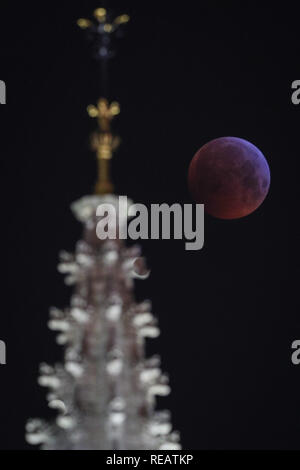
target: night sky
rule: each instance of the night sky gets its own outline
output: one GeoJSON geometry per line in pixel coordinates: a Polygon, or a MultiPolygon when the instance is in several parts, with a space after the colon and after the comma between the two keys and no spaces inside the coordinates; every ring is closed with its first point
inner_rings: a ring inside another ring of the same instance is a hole
{"type": "MultiPolygon", "coordinates": [[[[113,160],[113,176],[117,192],[141,203],[192,203],[187,186],[188,166],[195,152],[209,140],[224,136],[236,136],[250,141],[263,152],[271,169],[271,185],[269,195],[257,211],[244,219],[225,221],[205,216],[205,247],[199,251],[185,251],[184,241],[150,240],[141,243],[153,275],[147,281],[137,284],[137,299],[150,298],[162,332],[158,340],[149,340],[149,353],[159,353],[162,358],[162,367],[170,376],[172,394],[157,403],[171,410],[174,428],[181,432],[183,449],[300,449],[300,368],[291,364],[291,342],[300,338],[298,217],[300,138],[300,107],[291,103],[291,82],[300,78],[300,36],[297,11],[288,6],[262,6],[260,2],[185,2],[178,7],[172,2],[128,2],[111,2],[117,14],[125,12],[131,16],[126,35],[118,44],[118,54],[111,66],[110,97],[120,102],[122,110],[113,127],[123,140],[113,160]]],[[[89,149],[89,136],[96,124],[86,114],[86,106],[101,97],[98,72],[83,33],[76,25],[77,18],[89,16],[102,3],[83,1],[15,4],[2,0],[0,8],[0,77],[7,85],[7,105],[0,107],[2,247],[0,337],[7,344],[7,366],[0,366],[0,449],[25,449],[24,427],[27,417],[49,417],[44,389],[37,385],[38,364],[43,361],[53,363],[62,359],[62,352],[47,324],[49,306],[66,307],[71,292],[56,269],[59,250],[72,250],[81,233],[81,227],[69,210],[70,203],[92,191],[95,180],[96,164],[94,155],[89,149]]]]}

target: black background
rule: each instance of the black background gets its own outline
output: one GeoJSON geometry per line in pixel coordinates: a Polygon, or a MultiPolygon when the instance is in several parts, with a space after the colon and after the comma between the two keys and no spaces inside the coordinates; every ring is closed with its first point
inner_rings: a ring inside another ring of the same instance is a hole
{"type": "MultiPolygon", "coordinates": [[[[205,220],[205,247],[199,252],[185,252],[183,241],[145,241],[142,245],[152,271],[150,279],[137,287],[137,298],[151,297],[162,331],[161,337],[148,348],[161,354],[163,369],[170,374],[172,390],[170,397],[159,401],[159,405],[172,410],[174,428],[181,431],[183,447],[187,449],[300,449],[300,369],[291,364],[291,342],[300,337],[297,267],[299,263],[297,221],[300,108],[291,103],[291,82],[300,78],[300,39],[298,13],[293,5],[269,6],[256,2],[184,2],[178,5],[170,2],[132,2],[112,2],[117,14],[127,12],[131,17],[126,36],[118,45],[118,55],[111,68],[110,95],[120,102],[122,110],[115,127],[123,140],[113,162],[114,179],[118,194],[126,194],[137,202],[191,203],[186,182],[188,165],[198,148],[213,138],[230,135],[248,139],[263,151],[270,165],[272,179],[269,195],[261,207],[251,216],[236,221],[222,221],[207,216],[205,220]]],[[[82,230],[68,209],[71,202],[90,192],[94,183],[96,167],[94,156],[89,149],[89,135],[95,125],[86,114],[86,105],[95,102],[101,94],[95,64],[89,55],[89,48],[76,24],[76,18],[89,16],[98,2],[83,1],[18,4],[2,0],[0,10],[0,78],[7,84],[7,104],[0,108],[1,203],[2,235],[0,339],[7,343],[7,366],[0,366],[0,449],[29,449],[24,440],[24,423],[29,416],[51,416],[46,406],[45,391],[36,384],[39,361],[59,361],[62,353],[46,325],[49,305],[66,306],[71,293],[56,270],[59,249],[72,250],[82,230]]]]}

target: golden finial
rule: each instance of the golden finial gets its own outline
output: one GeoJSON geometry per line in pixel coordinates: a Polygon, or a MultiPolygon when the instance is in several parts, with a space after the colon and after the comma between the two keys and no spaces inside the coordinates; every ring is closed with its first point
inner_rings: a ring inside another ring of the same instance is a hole
{"type": "Polygon", "coordinates": [[[120,108],[118,102],[112,102],[110,105],[107,100],[102,98],[98,101],[97,106],[89,105],[87,109],[89,116],[93,118],[97,118],[99,129],[100,130],[92,135],[92,149],[97,152],[98,168],[98,178],[95,190],[96,194],[105,194],[114,192],[110,177],[110,161],[114,152],[120,143],[119,138],[113,135],[111,131],[111,122],[114,117],[120,113],[120,108]]]}
{"type": "MultiPolygon", "coordinates": [[[[106,33],[113,33],[117,30],[119,26],[125,24],[129,22],[130,18],[128,14],[123,14],[118,16],[112,20],[111,16],[105,8],[98,8],[94,10],[93,15],[97,21],[96,25],[101,26],[100,31],[97,27],[97,32],[101,33],[101,28],[106,33]]],[[[86,29],[90,28],[92,30],[96,28],[95,24],[96,23],[84,18],[80,18],[77,22],[77,25],[82,29],[86,29]]]]}

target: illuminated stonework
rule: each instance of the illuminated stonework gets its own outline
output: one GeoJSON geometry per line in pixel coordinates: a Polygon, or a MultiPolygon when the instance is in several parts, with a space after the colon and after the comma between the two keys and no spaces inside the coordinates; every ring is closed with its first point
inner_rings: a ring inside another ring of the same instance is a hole
{"type": "MultiPolygon", "coordinates": [[[[134,278],[144,279],[148,273],[138,246],[126,247],[122,239],[100,241],[96,235],[96,222],[95,209],[99,203],[108,202],[118,204],[118,198],[110,195],[96,196],[84,197],[72,206],[75,215],[84,225],[83,239],[77,243],[75,254],[61,253],[58,270],[66,275],[65,281],[67,285],[75,285],[69,307],[64,311],[54,308],[50,310],[49,328],[58,332],[57,342],[65,348],[64,363],[53,366],[42,364],[40,368],[39,384],[50,388],[47,397],[50,407],[58,410],[56,421],[50,424],[35,419],[28,421],[26,438],[29,443],[39,445],[44,449],[82,449],[131,450],[180,449],[178,433],[172,432],[169,411],[154,411],[156,395],[166,395],[170,392],[167,377],[161,373],[159,357],[145,358],[144,346],[145,338],[156,338],[159,334],[157,323],[151,312],[151,302],[136,303],[134,296],[134,278]]],[[[128,215],[124,214],[122,220],[126,222],[128,215]]]]}

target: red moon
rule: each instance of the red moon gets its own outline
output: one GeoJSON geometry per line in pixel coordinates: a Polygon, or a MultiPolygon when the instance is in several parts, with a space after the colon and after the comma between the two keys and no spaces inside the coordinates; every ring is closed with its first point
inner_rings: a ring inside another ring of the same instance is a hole
{"type": "Polygon", "coordinates": [[[256,210],[261,204],[267,195],[270,184],[270,172],[268,164],[262,152],[252,144],[244,139],[233,137],[223,137],[212,140],[199,149],[190,163],[188,175],[188,181],[190,192],[197,203],[203,204],[207,213],[215,217],[223,219],[234,219],[244,217],[256,210]]]}

